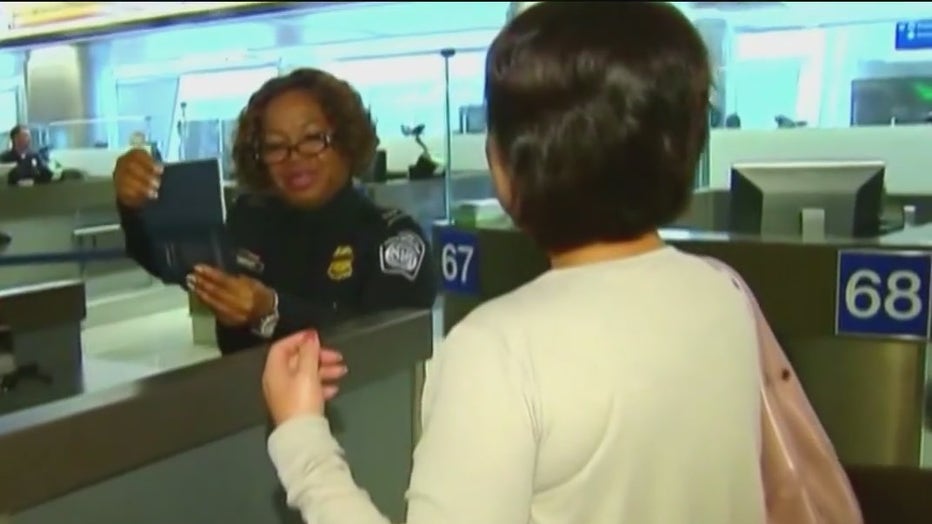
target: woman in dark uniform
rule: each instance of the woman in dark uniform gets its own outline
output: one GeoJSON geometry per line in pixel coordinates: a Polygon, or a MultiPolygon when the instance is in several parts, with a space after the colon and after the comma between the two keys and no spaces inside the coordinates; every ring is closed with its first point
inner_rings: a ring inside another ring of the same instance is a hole
{"type": "MultiPolygon", "coordinates": [[[[353,188],[352,178],[370,167],[378,141],[373,122],[358,93],[347,83],[319,69],[301,69],[269,81],[253,94],[240,116],[232,153],[241,195],[228,211],[227,229],[238,249],[239,272],[231,275],[213,267],[199,266],[187,279],[188,286],[217,317],[218,346],[226,354],[310,327],[322,327],[350,316],[394,308],[426,308],[432,305],[437,290],[430,253],[422,231],[412,218],[395,209],[382,209],[353,188]]],[[[117,161],[114,178],[128,254],[143,267],[158,277],[152,246],[137,212],[158,195],[160,168],[144,150],[132,150],[117,161]]]]}

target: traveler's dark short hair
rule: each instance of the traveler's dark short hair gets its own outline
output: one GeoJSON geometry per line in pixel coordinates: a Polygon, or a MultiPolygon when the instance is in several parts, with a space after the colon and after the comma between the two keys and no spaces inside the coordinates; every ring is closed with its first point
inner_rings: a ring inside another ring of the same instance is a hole
{"type": "Polygon", "coordinates": [[[9,138],[12,143],[22,131],[26,129],[24,125],[20,124],[17,124],[10,129],[9,134],[9,138]]]}
{"type": "Polygon", "coordinates": [[[379,143],[374,123],[358,92],[348,83],[324,71],[310,68],[300,68],[287,75],[270,79],[252,95],[239,117],[234,139],[232,155],[234,161],[237,181],[249,190],[262,190],[272,186],[268,173],[258,154],[262,138],[262,117],[270,101],[283,93],[294,90],[303,90],[311,94],[318,102],[333,127],[333,148],[348,160],[351,176],[359,175],[371,166],[379,143]]]}
{"type": "Polygon", "coordinates": [[[692,192],[696,168],[708,137],[709,93],[712,79],[708,51],[695,27],[677,8],[665,2],[582,2],[540,2],[513,19],[494,40],[487,57],[485,94],[490,135],[511,178],[514,203],[511,210],[516,223],[548,251],[559,252],[595,242],[632,240],[674,220],[687,208],[692,192]]]}

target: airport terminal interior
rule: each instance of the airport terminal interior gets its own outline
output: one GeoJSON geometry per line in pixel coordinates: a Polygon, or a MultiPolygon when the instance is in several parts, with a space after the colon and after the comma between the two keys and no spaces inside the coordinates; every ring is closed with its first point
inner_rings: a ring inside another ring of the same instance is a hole
{"type": "MultiPolygon", "coordinates": [[[[195,161],[217,179],[218,198],[228,202],[238,193],[230,151],[237,117],[252,93],[267,80],[300,67],[322,68],[354,85],[373,114],[381,144],[374,166],[356,183],[380,205],[403,209],[431,234],[442,294],[432,312],[390,312],[336,330],[330,337],[361,366],[333,408],[340,413],[340,438],[357,479],[384,513],[401,523],[411,450],[418,433],[418,397],[431,353],[442,334],[480,303],[513,289],[547,270],[546,258],[509,220],[494,197],[485,162],[484,59],[491,40],[523,2],[7,2],[0,6],[0,131],[22,125],[53,177],[45,184],[0,183],[0,467],[17,475],[0,475],[0,511],[17,523],[297,523],[285,509],[265,452],[266,418],[258,399],[262,352],[219,358],[211,313],[182,290],[154,279],[126,257],[112,181],[115,160],[132,147],[146,147],[168,164],[195,161]],[[387,434],[379,454],[372,451],[371,435],[387,434]]],[[[662,233],[666,241],[686,251],[717,257],[737,269],[756,293],[854,484],[868,522],[932,522],[932,505],[918,494],[932,490],[932,178],[932,2],[673,2],[692,20],[708,46],[715,69],[709,143],[697,173],[694,200],[686,213],[662,233]]],[[[0,174],[7,178],[13,166],[0,163],[0,174]]]]}

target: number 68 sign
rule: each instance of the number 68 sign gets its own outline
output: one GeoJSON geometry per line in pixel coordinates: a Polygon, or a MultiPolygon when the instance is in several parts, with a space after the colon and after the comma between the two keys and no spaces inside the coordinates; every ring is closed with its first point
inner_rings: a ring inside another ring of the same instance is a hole
{"type": "Polygon", "coordinates": [[[840,251],[838,261],[836,311],[836,334],[916,338],[928,339],[930,334],[930,284],[932,280],[932,255],[918,252],[846,251],[840,251]]]}

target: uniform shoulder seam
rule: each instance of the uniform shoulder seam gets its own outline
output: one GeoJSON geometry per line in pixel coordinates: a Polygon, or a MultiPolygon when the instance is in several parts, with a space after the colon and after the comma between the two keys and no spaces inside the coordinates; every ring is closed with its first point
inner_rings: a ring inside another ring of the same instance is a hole
{"type": "Polygon", "coordinates": [[[377,207],[378,214],[380,223],[386,227],[390,228],[400,223],[411,220],[411,216],[399,208],[391,207],[377,207]]]}

